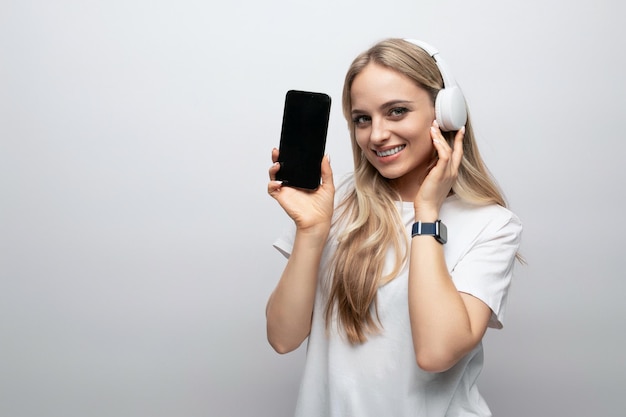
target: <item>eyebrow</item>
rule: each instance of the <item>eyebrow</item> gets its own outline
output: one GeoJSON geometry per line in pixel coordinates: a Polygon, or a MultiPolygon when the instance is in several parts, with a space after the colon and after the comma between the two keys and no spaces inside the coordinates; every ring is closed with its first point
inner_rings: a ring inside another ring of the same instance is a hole
{"type": "MultiPolygon", "coordinates": [[[[378,108],[382,109],[380,110],[403,104],[414,104],[414,102],[413,101],[405,100],[392,100],[383,104],[378,108]]],[[[356,114],[367,113],[367,112],[357,109],[352,109],[350,114],[356,114]]]]}

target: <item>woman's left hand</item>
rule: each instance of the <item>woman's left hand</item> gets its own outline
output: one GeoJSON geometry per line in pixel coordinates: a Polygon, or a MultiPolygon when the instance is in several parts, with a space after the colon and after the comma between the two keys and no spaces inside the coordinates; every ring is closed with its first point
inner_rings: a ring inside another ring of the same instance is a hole
{"type": "Polygon", "coordinates": [[[422,183],[414,201],[416,220],[425,221],[436,221],[439,217],[439,211],[443,203],[449,194],[451,189],[457,178],[459,168],[463,154],[463,139],[466,127],[462,127],[456,134],[454,140],[453,148],[451,148],[442,134],[435,119],[430,132],[433,143],[438,155],[438,159],[435,165],[430,171],[422,183]]]}

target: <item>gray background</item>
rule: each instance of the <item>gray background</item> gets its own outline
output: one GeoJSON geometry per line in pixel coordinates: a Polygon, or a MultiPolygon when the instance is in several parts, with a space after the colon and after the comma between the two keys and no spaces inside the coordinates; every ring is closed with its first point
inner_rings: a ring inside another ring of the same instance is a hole
{"type": "Polygon", "coordinates": [[[307,1],[91,0],[1,0],[0,17],[0,417],[137,416],[290,416],[305,354],[304,348],[285,356],[276,355],[265,341],[264,304],[285,262],[270,244],[289,221],[265,190],[271,149],[278,144],[284,92],[292,88],[325,91],[334,97],[328,147],[336,174],[352,169],[347,132],[340,110],[340,94],[344,73],[354,56],[381,38],[395,36],[425,39],[439,48],[468,97],[482,153],[525,226],[522,251],[528,261],[513,284],[505,330],[488,332],[482,390],[496,416],[624,416],[626,387],[624,277],[621,268],[624,228],[624,148],[626,48],[625,5],[618,1],[444,1],[307,1]]]}

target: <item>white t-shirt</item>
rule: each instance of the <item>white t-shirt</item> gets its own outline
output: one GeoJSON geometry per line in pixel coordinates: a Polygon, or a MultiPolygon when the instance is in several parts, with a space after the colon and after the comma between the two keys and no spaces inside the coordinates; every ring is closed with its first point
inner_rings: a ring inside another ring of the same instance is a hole
{"type": "MultiPolygon", "coordinates": [[[[324,315],[326,279],[320,275],[307,350],[307,357],[296,410],[296,417],[387,417],[443,417],[492,416],[475,384],[483,365],[483,351],[481,343],[449,370],[441,373],[431,373],[421,370],[416,363],[408,311],[408,266],[396,278],[379,288],[377,296],[378,311],[382,328],[380,334],[370,335],[364,344],[352,346],[334,322],[327,331],[324,315]]],[[[522,228],[519,219],[512,212],[498,205],[481,206],[469,205],[453,195],[445,201],[440,211],[440,217],[448,228],[448,242],[443,246],[446,262],[454,283],[459,291],[471,294],[486,303],[493,312],[489,326],[501,329],[516,253],[519,246],[522,228]]],[[[408,237],[414,220],[414,204],[397,202],[408,237]]],[[[273,245],[288,258],[293,246],[295,228],[276,241],[273,245]]],[[[333,252],[336,231],[332,231],[322,258],[322,266],[327,265],[333,252]]],[[[351,180],[339,186],[336,195],[343,195],[353,184],[351,180]]],[[[386,262],[393,263],[395,259],[390,252],[386,262]]]]}

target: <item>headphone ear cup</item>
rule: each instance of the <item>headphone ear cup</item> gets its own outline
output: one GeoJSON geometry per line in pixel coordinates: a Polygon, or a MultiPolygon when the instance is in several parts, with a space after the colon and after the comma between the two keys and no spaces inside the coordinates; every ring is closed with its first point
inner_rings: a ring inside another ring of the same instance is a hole
{"type": "Polygon", "coordinates": [[[436,116],[437,121],[442,131],[457,131],[466,124],[467,118],[467,110],[465,101],[462,93],[456,85],[451,87],[442,89],[438,93],[435,104],[436,116]]]}

